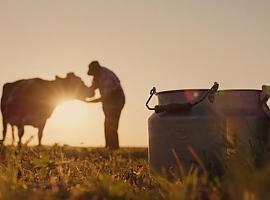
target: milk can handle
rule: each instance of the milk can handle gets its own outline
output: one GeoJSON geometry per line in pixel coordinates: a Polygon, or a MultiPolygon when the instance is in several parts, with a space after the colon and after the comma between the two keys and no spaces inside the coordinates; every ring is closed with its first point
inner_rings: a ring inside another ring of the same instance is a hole
{"type": "Polygon", "coordinates": [[[207,96],[211,102],[213,102],[213,98],[212,96],[217,92],[219,85],[216,81],[214,84],[208,92],[199,100],[195,102],[191,103],[189,102],[180,104],[178,103],[171,104],[165,105],[156,105],[155,107],[151,107],[148,105],[153,95],[156,94],[156,89],[157,88],[153,87],[150,92],[150,96],[147,101],[146,103],[146,107],[150,110],[154,110],[157,113],[166,112],[164,111],[171,112],[187,111],[189,110],[194,106],[202,102],[207,96]]]}
{"type": "Polygon", "coordinates": [[[264,95],[262,99],[261,98],[262,103],[267,104],[267,102],[270,96],[270,86],[264,85],[262,87],[262,94],[264,95]]]}
{"type": "Polygon", "coordinates": [[[156,89],[157,88],[153,87],[150,92],[150,96],[147,101],[146,103],[146,107],[150,110],[155,110],[155,108],[148,107],[150,106],[148,105],[153,95],[156,94],[156,89]]]}
{"type": "Polygon", "coordinates": [[[205,98],[208,97],[210,102],[213,103],[214,101],[214,96],[217,91],[219,87],[219,84],[216,82],[214,82],[214,85],[210,88],[208,92],[206,93],[205,94],[201,99],[193,103],[192,102],[192,106],[194,106],[202,102],[202,100],[203,102],[205,98]]]}
{"type": "Polygon", "coordinates": [[[268,116],[270,116],[270,109],[268,105],[267,104],[268,100],[270,96],[270,86],[264,85],[262,86],[262,90],[261,94],[262,96],[260,98],[261,103],[265,105],[266,107],[268,116]]]}
{"type": "Polygon", "coordinates": [[[187,110],[191,109],[192,105],[191,103],[180,104],[176,104],[160,105],[156,105],[155,107],[151,107],[148,105],[153,95],[156,94],[156,89],[157,88],[153,87],[150,92],[150,96],[147,101],[146,103],[146,107],[150,110],[154,110],[157,113],[166,112],[164,111],[175,112],[176,110],[180,111],[178,110],[187,110]]]}

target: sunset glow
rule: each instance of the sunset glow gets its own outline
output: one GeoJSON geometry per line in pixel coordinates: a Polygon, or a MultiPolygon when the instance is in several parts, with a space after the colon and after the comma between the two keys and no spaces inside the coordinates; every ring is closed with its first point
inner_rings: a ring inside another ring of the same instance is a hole
{"type": "Polygon", "coordinates": [[[53,114],[49,120],[44,132],[44,138],[48,138],[52,144],[55,142],[62,144],[71,144],[75,146],[84,146],[90,143],[96,146],[101,146],[104,144],[103,123],[104,119],[102,111],[99,105],[93,105],[81,102],[82,101],[74,100],[72,101],[66,101],[57,106],[53,114]]]}
{"type": "Polygon", "coordinates": [[[53,117],[55,121],[56,121],[60,124],[67,126],[69,126],[76,125],[82,119],[83,109],[82,103],[78,101],[74,100],[70,101],[67,101],[63,102],[56,107],[58,108],[55,109],[53,117]]]}
{"type": "MultiPolygon", "coordinates": [[[[173,1],[167,2],[159,0],[151,1],[138,0],[134,1],[71,0],[43,1],[28,0],[24,1],[6,1],[0,0],[0,21],[1,25],[0,50],[0,85],[22,79],[37,77],[47,80],[54,80],[56,75],[64,78],[68,72],[73,72],[81,78],[87,86],[91,85],[92,77],[87,75],[88,66],[91,61],[98,60],[100,64],[114,71],[121,81],[126,97],[126,103],[120,119],[119,134],[120,146],[148,146],[148,140],[147,121],[152,112],[146,109],[145,104],[151,88],[156,87],[158,91],[181,89],[196,89],[211,88],[213,81],[218,81],[221,89],[260,89],[263,84],[269,85],[270,63],[269,55],[270,49],[270,28],[269,24],[270,14],[270,1],[215,1],[211,0],[199,1],[173,1]]],[[[89,104],[77,101],[69,101],[58,106],[45,126],[43,141],[44,145],[56,142],[72,145],[104,146],[104,115],[100,104],[89,104]]],[[[27,127],[25,132],[24,141],[33,134],[33,145],[37,140],[37,130],[27,127]]],[[[187,94],[188,98],[192,99],[196,98],[196,94],[187,94]]],[[[152,104],[157,100],[153,97],[152,104]]],[[[7,134],[9,140],[11,134],[7,134]]]]}

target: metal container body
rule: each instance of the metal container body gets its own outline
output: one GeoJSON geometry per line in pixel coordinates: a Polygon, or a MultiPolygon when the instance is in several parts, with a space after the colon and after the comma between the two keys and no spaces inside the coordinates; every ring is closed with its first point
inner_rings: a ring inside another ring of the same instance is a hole
{"type": "Polygon", "coordinates": [[[218,92],[215,97],[215,106],[221,115],[223,115],[226,121],[227,137],[229,141],[238,143],[236,144],[240,146],[244,145],[246,147],[250,146],[256,153],[258,155],[262,154],[268,145],[269,125],[269,109],[266,103],[262,102],[261,97],[261,90],[224,90],[218,92]]]}
{"type": "MultiPolygon", "coordinates": [[[[151,167],[158,171],[162,171],[163,167],[166,171],[172,169],[178,169],[175,155],[173,149],[182,163],[186,171],[192,166],[190,165],[197,163],[195,156],[191,152],[191,148],[201,160],[210,160],[214,158],[219,151],[224,137],[224,121],[211,102],[206,97],[206,99],[188,111],[176,113],[170,113],[166,112],[157,114],[158,113],[153,113],[148,120],[149,138],[149,159],[151,167]]],[[[188,90],[170,91],[157,93],[159,105],[163,105],[175,103],[181,103],[190,102],[200,98],[202,96],[209,91],[208,90],[203,90],[188,90]]]]}

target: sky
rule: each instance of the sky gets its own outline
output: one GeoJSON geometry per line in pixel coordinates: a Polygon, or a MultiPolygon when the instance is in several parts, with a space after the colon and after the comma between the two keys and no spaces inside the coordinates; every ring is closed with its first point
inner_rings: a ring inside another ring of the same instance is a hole
{"type": "MultiPolygon", "coordinates": [[[[116,73],[120,79],[126,95],[126,104],[121,117],[119,131],[120,146],[148,146],[147,118],[153,113],[145,108],[145,102],[149,96],[150,89],[154,86],[159,91],[188,88],[210,88],[214,81],[219,82],[221,89],[237,89],[242,88],[259,89],[264,84],[270,85],[270,0],[264,0],[165,0],[44,0],[0,0],[0,85],[24,78],[39,77],[50,81],[57,75],[64,77],[67,72],[74,72],[83,79],[86,84],[90,86],[92,78],[87,75],[87,66],[92,60],[96,60],[116,73]]],[[[77,101],[73,101],[59,105],[47,123],[44,131],[43,144],[50,145],[56,143],[77,146],[104,146],[104,139],[103,122],[104,118],[100,104],[88,104],[77,101]]],[[[28,126],[23,141],[34,135],[31,144],[37,144],[37,130],[28,126]]],[[[157,102],[153,99],[152,106],[157,102]]],[[[8,138],[12,137],[9,131],[8,138]]]]}

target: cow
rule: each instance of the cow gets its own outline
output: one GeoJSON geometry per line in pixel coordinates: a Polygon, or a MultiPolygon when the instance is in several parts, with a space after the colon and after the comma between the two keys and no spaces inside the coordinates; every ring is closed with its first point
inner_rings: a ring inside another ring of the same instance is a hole
{"type": "Polygon", "coordinates": [[[19,139],[18,144],[20,147],[22,137],[24,134],[24,126],[29,125],[38,128],[38,144],[41,145],[41,142],[45,125],[47,120],[52,114],[57,105],[64,100],[73,99],[77,99],[82,101],[86,101],[86,98],[90,95],[91,91],[78,76],[73,73],[68,73],[65,78],[55,77],[55,80],[44,80],[39,78],[25,79],[10,83],[4,84],[1,102],[1,108],[3,124],[3,137],[1,141],[3,143],[6,137],[8,123],[12,127],[18,127],[18,135],[19,139]]]}

